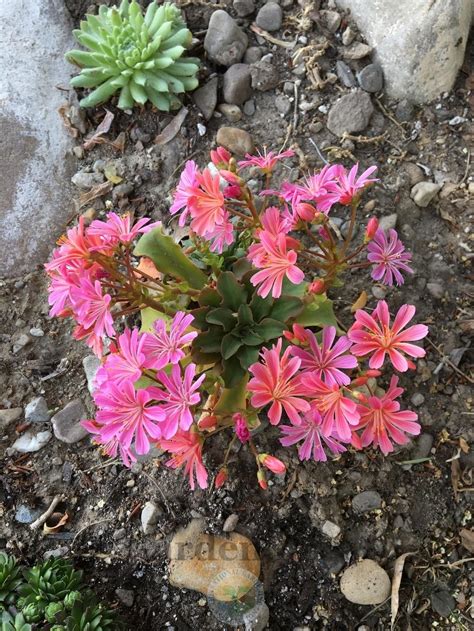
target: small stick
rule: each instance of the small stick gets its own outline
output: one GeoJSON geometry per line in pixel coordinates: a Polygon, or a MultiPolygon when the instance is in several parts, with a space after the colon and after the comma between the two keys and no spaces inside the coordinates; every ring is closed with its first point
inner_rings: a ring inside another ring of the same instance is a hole
{"type": "Polygon", "coordinates": [[[48,519],[51,516],[59,502],[63,500],[63,495],[56,495],[53,499],[48,509],[33,522],[29,525],[31,530],[35,530],[42,526],[48,519]]]}
{"type": "Polygon", "coordinates": [[[442,359],[444,363],[446,363],[457,373],[468,381],[469,383],[474,384],[474,379],[470,377],[462,371],[442,352],[439,347],[434,344],[429,338],[425,338],[428,343],[436,350],[442,359]]]}

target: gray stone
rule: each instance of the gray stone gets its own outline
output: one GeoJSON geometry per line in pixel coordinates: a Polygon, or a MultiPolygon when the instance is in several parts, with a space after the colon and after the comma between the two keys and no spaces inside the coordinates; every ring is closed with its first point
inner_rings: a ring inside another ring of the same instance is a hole
{"type": "Polygon", "coordinates": [[[25,505],[19,505],[15,513],[15,519],[18,523],[25,524],[29,524],[36,520],[40,516],[42,511],[37,509],[32,509],[25,505]]]}
{"type": "Polygon", "coordinates": [[[251,610],[243,614],[243,619],[245,626],[245,631],[263,631],[267,627],[269,620],[269,609],[265,602],[258,602],[251,610]]]}
{"type": "Polygon", "coordinates": [[[65,93],[58,86],[68,87],[71,68],[64,60],[64,53],[75,46],[71,32],[73,25],[64,3],[47,0],[24,0],[21,5],[10,2],[0,2],[0,55],[2,70],[0,81],[0,100],[1,104],[0,123],[0,169],[2,194],[0,200],[0,277],[18,276],[30,271],[37,265],[45,262],[56,238],[63,232],[71,215],[71,191],[68,183],[73,172],[74,157],[67,155],[74,143],[56,110],[64,103],[65,93]],[[42,208],[32,222],[32,208],[42,208]]]}
{"type": "Polygon", "coordinates": [[[17,420],[22,416],[23,412],[23,408],[12,408],[8,409],[0,409],[0,431],[4,431],[9,425],[17,420]]]}
{"type": "Polygon", "coordinates": [[[131,590],[119,588],[115,589],[115,593],[118,599],[127,607],[132,607],[134,602],[134,592],[131,590]]]}
{"type": "Polygon", "coordinates": [[[252,64],[260,60],[263,56],[263,52],[261,48],[257,46],[250,46],[245,52],[243,60],[245,64],[252,64]]]}
{"type": "Polygon", "coordinates": [[[374,109],[369,95],[361,90],[357,90],[340,98],[330,109],[327,121],[327,126],[330,131],[337,136],[341,136],[346,132],[351,133],[363,131],[368,125],[374,109]]]}
{"type": "Polygon", "coordinates": [[[79,188],[84,190],[88,190],[99,184],[104,183],[104,178],[103,174],[99,173],[91,173],[81,170],[74,175],[71,179],[72,183],[79,188]]]}
{"type": "Polygon", "coordinates": [[[286,115],[292,110],[292,103],[286,95],[278,95],[275,99],[275,107],[281,114],[286,115]]]}
{"type": "Polygon", "coordinates": [[[415,164],[411,162],[406,162],[404,166],[409,179],[410,186],[412,187],[416,184],[420,182],[424,181],[425,176],[423,170],[415,164]]]}
{"type": "Polygon", "coordinates": [[[248,44],[248,37],[240,28],[235,21],[229,14],[222,10],[217,10],[211,16],[204,42],[204,47],[210,59],[219,64],[226,66],[230,66],[241,61],[248,44]]]}
{"type": "Polygon", "coordinates": [[[441,283],[437,282],[429,282],[426,286],[427,291],[431,294],[431,296],[438,300],[440,300],[444,297],[445,293],[445,289],[441,283]]]}
{"type": "Polygon", "coordinates": [[[336,64],[336,73],[341,83],[346,87],[351,88],[356,85],[356,80],[352,71],[350,67],[344,62],[339,60],[336,64]]]}
{"type": "Polygon", "coordinates": [[[252,138],[247,131],[233,127],[222,127],[218,130],[217,137],[217,144],[223,146],[233,153],[242,156],[253,151],[254,145],[252,138]]]}
{"type": "Polygon", "coordinates": [[[31,344],[32,340],[30,336],[26,334],[20,334],[14,341],[12,349],[13,353],[16,354],[22,350],[26,347],[31,344]]]}
{"type": "Polygon", "coordinates": [[[44,335],[44,331],[41,329],[36,327],[32,327],[29,332],[31,336],[36,337],[43,337],[44,335]]]}
{"type": "Polygon", "coordinates": [[[340,25],[341,21],[341,14],[336,11],[328,10],[321,10],[319,13],[320,20],[322,25],[328,30],[332,33],[335,33],[338,29],[340,25]]]}
{"type": "Polygon", "coordinates": [[[397,105],[395,111],[395,115],[397,119],[401,122],[408,122],[413,117],[414,111],[414,107],[412,103],[406,99],[401,99],[397,105]]]}
{"type": "Polygon", "coordinates": [[[266,91],[274,88],[280,83],[280,77],[277,68],[272,64],[264,60],[260,60],[251,66],[252,87],[260,91],[266,91]]]}
{"type": "Polygon", "coordinates": [[[413,405],[417,407],[421,406],[424,402],[425,398],[423,394],[416,392],[418,393],[413,394],[410,400],[413,405]]]}
{"type": "Polygon", "coordinates": [[[238,63],[231,66],[225,73],[223,79],[223,97],[225,102],[229,104],[240,105],[249,99],[252,95],[251,78],[250,65],[238,63]]]}
{"type": "Polygon", "coordinates": [[[428,3],[424,0],[374,0],[370,3],[365,0],[336,0],[341,8],[348,9],[367,40],[375,49],[375,58],[382,67],[385,79],[386,89],[389,95],[396,98],[406,98],[412,102],[421,103],[429,102],[445,91],[451,90],[458,71],[463,62],[470,25],[472,9],[472,0],[449,0],[428,3]]]}
{"type": "Polygon", "coordinates": [[[275,2],[268,2],[262,6],[256,17],[256,25],[269,32],[277,31],[282,26],[282,8],[275,2]]]}
{"type": "Polygon", "coordinates": [[[374,605],[379,604],[386,600],[390,594],[391,588],[391,582],[387,572],[374,561],[369,559],[365,559],[347,568],[343,573],[340,584],[341,590],[346,599],[353,603],[364,605],[374,605]]]}
{"type": "Polygon", "coordinates": [[[392,213],[392,214],[384,216],[382,216],[379,220],[379,227],[383,229],[385,231],[396,228],[398,217],[397,213],[392,213]]]}
{"type": "Polygon", "coordinates": [[[360,42],[354,42],[348,46],[341,49],[340,51],[344,59],[351,60],[359,60],[369,55],[372,51],[372,47],[360,42]]]}
{"type": "Polygon", "coordinates": [[[144,506],[141,513],[141,523],[144,534],[148,535],[155,531],[155,527],[157,523],[159,518],[162,514],[162,509],[152,501],[148,501],[144,506]]]}
{"type": "Polygon", "coordinates": [[[87,418],[87,412],[84,405],[80,399],[75,399],[66,405],[62,410],[55,414],[51,420],[55,437],[62,442],[69,444],[73,444],[85,438],[88,434],[87,430],[79,423],[87,418]]]}
{"type": "Polygon", "coordinates": [[[236,105],[226,104],[228,103],[223,103],[218,106],[219,112],[223,114],[227,120],[231,123],[235,123],[242,119],[242,112],[240,108],[236,105]]]}
{"type": "Polygon", "coordinates": [[[331,539],[335,539],[339,536],[341,532],[341,528],[336,524],[328,520],[323,523],[321,530],[324,535],[331,539]]]}
{"type": "Polygon", "coordinates": [[[34,433],[30,431],[27,431],[16,440],[12,446],[13,449],[21,453],[30,453],[38,451],[44,447],[52,438],[52,433],[49,431],[34,433]]]}
{"type": "Polygon", "coordinates": [[[239,518],[238,514],[234,513],[230,515],[229,515],[225,521],[223,527],[223,532],[233,532],[235,529],[237,525],[239,518]]]}
{"type": "Polygon", "coordinates": [[[49,412],[47,403],[43,396],[39,396],[30,401],[27,405],[25,409],[25,420],[29,422],[38,423],[44,423],[49,421],[51,416],[49,412]]]}
{"type": "Polygon", "coordinates": [[[431,182],[424,181],[416,184],[411,190],[411,197],[417,206],[424,208],[428,206],[433,199],[434,199],[441,188],[442,185],[431,182]]]}
{"type": "Polygon", "coordinates": [[[381,91],[383,87],[383,73],[379,64],[369,64],[362,69],[357,75],[357,79],[361,88],[370,93],[375,93],[381,91]]]}
{"type": "Polygon", "coordinates": [[[434,439],[432,435],[427,433],[422,433],[417,439],[415,443],[415,447],[412,454],[411,459],[415,460],[423,458],[430,456],[432,447],[433,447],[434,439]]]}
{"type": "Polygon", "coordinates": [[[116,541],[124,539],[126,535],[126,530],[125,528],[121,528],[119,529],[118,529],[113,532],[112,539],[116,541]]]}
{"type": "Polygon", "coordinates": [[[205,84],[196,90],[193,94],[193,100],[202,113],[206,121],[210,120],[217,104],[218,77],[214,77],[205,84]]]}
{"type": "Polygon", "coordinates": [[[67,546],[61,546],[52,550],[45,551],[43,555],[44,560],[46,560],[50,558],[60,558],[64,557],[68,554],[69,550],[67,546]]]}
{"type": "Polygon", "coordinates": [[[243,109],[245,115],[250,116],[254,115],[256,110],[255,100],[251,99],[244,104],[243,109]]]}
{"type": "Polygon", "coordinates": [[[364,491],[353,497],[352,502],[352,507],[355,512],[360,514],[372,511],[380,508],[382,504],[382,498],[378,492],[374,491],[364,491]]]}
{"type": "Polygon", "coordinates": [[[112,197],[114,204],[119,200],[124,198],[131,194],[134,189],[134,182],[123,182],[114,187],[112,193],[112,197]]]}
{"type": "Polygon", "coordinates": [[[352,26],[347,26],[342,35],[342,42],[344,46],[348,46],[354,41],[356,34],[356,32],[350,27],[352,26]]]}
{"type": "Polygon", "coordinates": [[[87,386],[90,394],[92,395],[95,389],[94,386],[94,381],[98,370],[101,364],[100,359],[94,355],[90,355],[83,358],[82,362],[84,370],[87,380],[87,386]]]}
{"type": "Polygon", "coordinates": [[[255,11],[255,4],[254,0],[233,0],[233,7],[239,17],[244,17],[251,14],[255,11]]]}

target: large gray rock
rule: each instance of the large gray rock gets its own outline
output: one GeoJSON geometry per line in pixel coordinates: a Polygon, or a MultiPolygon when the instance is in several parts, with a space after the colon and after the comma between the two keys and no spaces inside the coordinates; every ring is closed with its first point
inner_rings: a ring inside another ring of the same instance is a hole
{"type": "Polygon", "coordinates": [[[360,90],[356,90],[340,98],[331,108],[328,115],[327,124],[328,129],[334,134],[341,137],[346,132],[350,134],[363,131],[368,125],[374,109],[370,97],[367,93],[360,90]]]}
{"type": "Polygon", "coordinates": [[[65,99],[65,94],[58,86],[68,87],[71,69],[64,59],[64,53],[74,45],[71,34],[72,25],[62,0],[23,0],[20,7],[18,2],[0,2],[0,55],[2,71],[0,75],[0,216],[0,277],[17,276],[33,269],[35,265],[45,262],[56,239],[65,228],[71,213],[71,195],[68,185],[72,172],[72,159],[66,159],[66,154],[72,146],[72,139],[68,134],[57,111],[65,99]]]}
{"type": "Polygon", "coordinates": [[[336,0],[340,8],[349,9],[358,26],[371,46],[375,48],[375,57],[382,67],[388,94],[396,98],[406,98],[416,103],[423,103],[431,101],[443,92],[448,91],[452,88],[458,71],[462,64],[472,15],[472,0],[379,0],[336,0]]]}
{"type": "Polygon", "coordinates": [[[233,18],[229,14],[222,10],[217,10],[212,15],[209,21],[208,28],[204,42],[204,47],[210,59],[219,64],[226,66],[230,66],[241,61],[242,58],[248,45],[248,37],[240,28],[233,18]]]}
{"type": "Polygon", "coordinates": [[[80,399],[75,399],[69,403],[60,411],[55,414],[51,420],[53,426],[53,430],[56,438],[61,441],[68,444],[73,444],[80,441],[88,435],[87,430],[79,423],[87,418],[87,411],[80,399]]]}

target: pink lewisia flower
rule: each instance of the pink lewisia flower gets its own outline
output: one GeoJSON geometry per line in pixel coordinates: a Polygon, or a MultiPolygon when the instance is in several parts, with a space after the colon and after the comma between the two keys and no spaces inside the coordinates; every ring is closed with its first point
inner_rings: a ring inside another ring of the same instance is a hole
{"type": "Polygon", "coordinates": [[[303,419],[300,426],[284,425],[280,427],[285,437],[280,439],[280,443],[286,447],[304,441],[298,448],[299,457],[301,461],[312,459],[316,461],[327,462],[327,456],[324,449],[324,445],[328,447],[334,454],[343,453],[347,449],[340,442],[330,435],[326,435],[322,430],[322,417],[314,405],[312,405],[310,410],[303,415],[303,419]]]}
{"type": "Polygon", "coordinates": [[[280,338],[271,350],[263,348],[261,355],[264,363],[255,363],[248,368],[253,376],[248,385],[248,390],[253,393],[251,400],[252,405],[258,408],[271,404],[268,414],[271,424],[275,425],[279,423],[281,419],[283,409],[293,424],[298,425],[302,422],[299,413],[309,410],[309,405],[302,397],[303,391],[296,376],[301,363],[300,359],[290,356],[290,347],[286,350],[281,358],[282,341],[280,338]]]}
{"type": "Polygon", "coordinates": [[[351,381],[349,376],[339,369],[351,369],[357,367],[357,359],[349,354],[345,354],[350,348],[352,343],[347,337],[341,336],[332,349],[336,334],[336,328],[331,326],[323,328],[322,339],[322,345],[320,347],[313,332],[309,330],[305,330],[306,340],[309,344],[309,350],[296,346],[291,347],[293,355],[301,359],[301,370],[306,372],[309,371],[313,372],[328,385],[348,385],[351,381]]]}
{"type": "Polygon", "coordinates": [[[225,247],[230,245],[235,241],[234,232],[234,226],[230,221],[228,212],[224,210],[222,223],[216,224],[213,230],[205,235],[206,240],[213,241],[209,249],[213,252],[222,253],[225,247]]]}
{"type": "Polygon", "coordinates": [[[428,333],[428,327],[422,324],[410,326],[407,330],[402,330],[415,315],[417,309],[412,305],[402,305],[394,319],[393,326],[390,326],[390,316],[387,303],[383,301],[379,301],[371,316],[363,310],[356,310],[355,322],[348,333],[348,337],[354,344],[350,352],[356,356],[363,356],[372,354],[369,363],[370,368],[377,369],[383,365],[387,354],[394,367],[401,372],[405,372],[410,367],[405,355],[417,358],[425,356],[425,350],[411,342],[423,339],[428,333]]]}
{"type": "Polygon", "coordinates": [[[287,235],[281,234],[274,238],[266,232],[262,232],[259,236],[261,244],[265,250],[265,254],[259,253],[256,255],[257,250],[249,248],[249,257],[260,270],[251,277],[251,283],[255,286],[260,285],[257,292],[263,299],[271,293],[273,298],[280,298],[282,291],[282,285],[285,277],[294,284],[298,285],[304,280],[304,272],[296,266],[297,256],[296,251],[288,250],[287,235]]]}
{"type": "Polygon", "coordinates": [[[257,156],[253,156],[250,154],[246,154],[245,160],[239,162],[238,164],[240,168],[255,166],[261,169],[263,173],[268,174],[273,170],[277,162],[285,158],[294,156],[294,151],[290,149],[280,153],[276,153],[272,151],[267,152],[266,148],[264,146],[263,155],[259,150],[257,156]]]}
{"type": "Polygon", "coordinates": [[[406,434],[418,435],[422,429],[417,422],[418,416],[414,411],[400,411],[400,404],[394,400],[404,392],[404,388],[398,387],[398,376],[392,376],[389,388],[382,397],[371,396],[362,404],[358,405],[358,410],[360,414],[360,421],[356,429],[364,429],[361,438],[362,446],[365,447],[372,444],[380,448],[385,456],[394,450],[391,440],[397,444],[403,445],[410,441],[406,434]]]}
{"type": "Polygon", "coordinates": [[[245,416],[240,413],[235,413],[232,418],[235,424],[234,429],[235,433],[242,444],[244,444],[249,441],[251,435],[250,434],[245,416]]]}
{"type": "Polygon", "coordinates": [[[61,274],[51,273],[51,281],[48,290],[48,302],[51,307],[49,314],[52,317],[66,315],[70,310],[72,306],[70,295],[71,287],[76,286],[78,282],[78,276],[74,273],[69,273],[65,270],[61,274]]]}
{"type": "Polygon", "coordinates": [[[78,323],[86,329],[92,328],[95,334],[101,338],[105,333],[110,337],[115,337],[115,332],[113,326],[113,318],[110,312],[110,308],[112,297],[108,294],[103,294],[101,283],[97,280],[93,282],[86,276],[84,276],[79,279],[78,285],[71,288],[70,295],[73,307],[78,323]]]}
{"type": "Polygon", "coordinates": [[[55,249],[52,259],[45,265],[46,272],[50,273],[54,270],[61,270],[75,268],[84,268],[84,265],[92,263],[91,252],[101,246],[102,242],[97,238],[86,233],[84,217],[80,217],[78,225],[68,230],[58,241],[59,247],[55,249]]]}
{"type": "Polygon", "coordinates": [[[393,285],[394,281],[397,285],[401,285],[405,282],[401,271],[409,273],[413,273],[413,269],[406,264],[411,261],[411,254],[405,251],[405,247],[398,237],[397,233],[394,229],[390,229],[388,239],[383,229],[379,228],[376,232],[374,238],[367,246],[368,254],[368,260],[375,265],[371,275],[374,280],[382,282],[387,285],[393,285]]]}
{"type": "Polygon", "coordinates": [[[174,200],[170,208],[170,213],[175,214],[179,211],[184,209],[180,216],[179,223],[181,227],[185,225],[186,219],[189,212],[189,203],[190,199],[194,194],[195,189],[197,185],[197,179],[198,167],[194,161],[191,160],[186,162],[186,164],[181,174],[179,182],[175,193],[174,200]]]}
{"type": "Polygon", "coordinates": [[[318,211],[328,214],[334,204],[338,202],[340,197],[340,193],[337,186],[336,178],[341,169],[340,165],[326,165],[321,171],[306,178],[303,185],[300,185],[300,195],[302,200],[315,202],[318,211]]]}
{"type": "Polygon", "coordinates": [[[185,355],[183,349],[198,335],[197,331],[193,331],[186,333],[186,329],[191,325],[194,319],[192,315],[180,311],[175,314],[169,328],[169,333],[166,329],[166,322],[162,319],[157,319],[153,324],[154,333],[145,333],[143,336],[144,341],[142,351],[145,355],[145,367],[159,370],[163,368],[168,364],[177,364],[185,355]]]}
{"type": "Polygon", "coordinates": [[[109,456],[111,458],[116,458],[119,454],[122,461],[126,467],[130,468],[137,459],[130,448],[121,444],[117,438],[112,438],[108,441],[104,441],[101,436],[101,426],[94,420],[86,420],[81,422],[81,425],[89,432],[96,435],[93,442],[98,445],[100,445],[102,454],[109,456]]]}
{"type": "Polygon", "coordinates": [[[157,372],[157,377],[164,387],[164,391],[157,387],[150,387],[150,392],[157,400],[161,401],[161,408],[165,416],[165,420],[161,425],[163,438],[169,439],[174,436],[179,429],[188,430],[194,420],[191,411],[191,407],[197,404],[201,399],[200,393],[196,392],[205,378],[204,373],[193,382],[196,371],[196,365],[192,363],[186,367],[183,379],[180,366],[176,363],[172,367],[170,376],[161,370],[157,372]]]}
{"type": "Polygon", "coordinates": [[[140,334],[136,328],[131,331],[127,328],[118,338],[117,343],[117,351],[108,355],[103,366],[108,378],[114,382],[119,386],[128,381],[132,383],[136,382],[142,375],[142,370],[145,364],[145,355],[143,351],[145,336],[140,334]]]}
{"type": "Polygon", "coordinates": [[[104,345],[102,336],[96,334],[92,328],[86,329],[81,325],[77,325],[74,329],[72,334],[74,338],[79,341],[84,340],[86,344],[90,347],[96,356],[100,358],[102,356],[103,352],[104,345]]]}
{"type": "Polygon", "coordinates": [[[196,178],[197,185],[193,188],[192,196],[189,201],[189,206],[192,218],[191,227],[198,235],[205,237],[206,233],[212,232],[217,224],[222,224],[224,217],[224,196],[220,188],[220,178],[219,174],[213,175],[209,169],[204,169],[202,174],[197,171],[196,178]]]}
{"type": "Polygon", "coordinates": [[[322,432],[327,436],[333,435],[343,441],[349,441],[351,438],[351,426],[357,425],[359,419],[359,415],[356,403],[347,397],[344,396],[342,388],[336,384],[330,385],[325,384],[315,373],[304,373],[301,377],[301,381],[306,395],[313,400],[314,405],[323,417],[322,428],[322,432]]]}
{"type": "Polygon", "coordinates": [[[97,431],[93,431],[93,427],[87,421],[82,424],[88,430],[98,434],[103,445],[112,439],[116,439],[125,449],[129,449],[133,440],[137,454],[144,454],[148,452],[150,447],[150,438],[155,440],[161,437],[160,423],[164,420],[164,412],[158,405],[150,405],[153,399],[151,389],[143,389],[135,390],[133,384],[125,381],[119,386],[113,382],[107,382],[105,386],[94,392],[94,400],[99,409],[96,416],[95,424],[97,431]]]}
{"type": "Polygon", "coordinates": [[[148,218],[139,219],[133,226],[133,220],[130,213],[120,216],[113,212],[107,213],[107,221],[94,220],[88,229],[87,234],[101,238],[107,245],[117,245],[119,242],[127,244],[134,240],[139,234],[148,232],[152,229],[160,224],[160,222],[148,223],[152,220],[148,218]]]}
{"type": "Polygon", "coordinates": [[[180,467],[184,464],[184,473],[188,476],[191,489],[195,490],[195,476],[201,489],[207,488],[207,483],[208,475],[202,461],[202,440],[197,432],[192,430],[187,432],[179,431],[171,440],[161,440],[159,444],[161,448],[175,455],[165,464],[171,468],[176,469],[180,467]]]}
{"type": "Polygon", "coordinates": [[[343,205],[350,205],[357,195],[362,190],[370,184],[377,181],[377,179],[370,179],[369,176],[377,170],[377,166],[371,166],[358,177],[357,178],[358,164],[357,162],[348,173],[342,165],[337,165],[338,168],[336,173],[337,183],[336,191],[339,193],[339,203],[343,205]]]}

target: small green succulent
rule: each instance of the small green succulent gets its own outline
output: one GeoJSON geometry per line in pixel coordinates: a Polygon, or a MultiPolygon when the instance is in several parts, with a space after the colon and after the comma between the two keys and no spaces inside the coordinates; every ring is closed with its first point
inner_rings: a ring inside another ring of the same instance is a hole
{"type": "Polygon", "coordinates": [[[26,582],[20,586],[19,591],[23,599],[22,603],[24,608],[31,604],[39,605],[43,611],[49,603],[56,602],[62,602],[67,596],[71,592],[82,587],[82,572],[74,570],[73,566],[67,561],[63,559],[48,559],[48,560],[25,571],[24,576],[26,582]]]}
{"type": "Polygon", "coordinates": [[[196,88],[198,84],[196,74],[199,68],[199,59],[181,57],[191,42],[192,35],[185,23],[177,6],[169,2],[159,5],[153,0],[144,16],[140,5],[134,0],[123,0],[118,8],[101,5],[97,16],[87,15],[86,20],[81,22],[79,29],[73,31],[75,38],[89,51],[73,50],[66,53],[66,59],[82,68],[80,74],[72,79],[71,86],[95,89],[79,103],[83,107],[90,107],[106,101],[120,89],[118,107],[124,109],[130,108],[136,103],[143,104],[150,100],[159,110],[168,111],[179,106],[180,102],[176,95],[196,88]]]}
{"type": "Polygon", "coordinates": [[[95,600],[93,596],[89,596],[75,602],[71,612],[66,621],[64,627],[66,631],[118,631],[124,627],[114,612],[95,600]]]}
{"type": "Polygon", "coordinates": [[[22,582],[21,573],[21,568],[18,566],[15,558],[8,555],[3,552],[0,552],[0,604],[10,605],[15,598],[15,593],[22,582]]]}
{"type": "Polygon", "coordinates": [[[192,357],[197,364],[215,364],[222,377],[227,388],[232,388],[243,378],[251,364],[257,361],[260,349],[270,341],[279,337],[287,327],[287,321],[300,313],[304,307],[302,302],[298,297],[284,295],[275,300],[270,297],[264,299],[258,296],[255,289],[248,280],[249,273],[240,282],[232,271],[220,272],[215,289],[205,288],[197,299],[201,307],[192,311],[194,318],[193,326],[202,332],[192,342],[192,357]]]}
{"type": "Polygon", "coordinates": [[[18,613],[14,618],[11,614],[5,611],[1,615],[0,620],[2,624],[1,631],[32,631],[31,625],[26,622],[22,613],[18,613]]]}
{"type": "Polygon", "coordinates": [[[67,610],[71,610],[73,607],[76,601],[81,599],[81,592],[77,591],[70,591],[72,592],[68,593],[64,599],[64,606],[67,610]]]}
{"type": "Polygon", "coordinates": [[[48,604],[45,608],[44,612],[44,616],[47,622],[52,623],[56,622],[59,618],[57,617],[63,612],[65,608],[63,603],[57,602],[53,602],[48,604]]]}
{"type": "Polygon", "coordinates": [[[44,615],[44,610],[40,603],[29,603],[22,609],[22,613],[26,621],[30,623],[38,622],[43,619],[44,615]]]}

